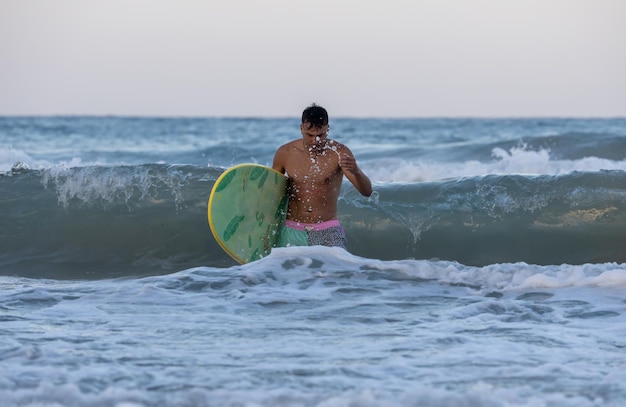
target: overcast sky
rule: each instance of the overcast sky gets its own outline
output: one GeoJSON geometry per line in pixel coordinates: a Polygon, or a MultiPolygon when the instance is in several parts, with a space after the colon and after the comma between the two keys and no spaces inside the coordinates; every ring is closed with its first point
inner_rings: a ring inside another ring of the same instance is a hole
{"type": "Polygon", "coordinates": [[[626,0],[157,0],[0,0],[0,115],[57,114],[181,116],[296,116],[312,101],[327,107],[332,116],[383,117],[466,116],[626,116],[626,0]]]}

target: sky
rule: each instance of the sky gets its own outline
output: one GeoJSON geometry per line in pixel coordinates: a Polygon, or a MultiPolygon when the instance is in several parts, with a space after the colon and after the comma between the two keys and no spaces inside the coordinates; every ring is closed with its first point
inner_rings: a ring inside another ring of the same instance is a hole
{"type": "Polygon", "coordinates": [[[626,0],[103,0],[0,0],[0,115],[80,115],[297,117],[312,101],[326,107],[333,117],[626,117],[626,0]]]}

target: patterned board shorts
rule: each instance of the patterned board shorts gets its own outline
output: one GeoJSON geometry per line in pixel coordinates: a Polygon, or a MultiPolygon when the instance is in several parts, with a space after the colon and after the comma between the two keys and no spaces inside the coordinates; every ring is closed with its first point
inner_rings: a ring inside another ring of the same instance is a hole
{"type": "Polygon", "coordinates": [[[287,220],[279,238],[278,246],[282,247],[295,246],[310,246],[319,245],[335,247],[340,247],[344,249],[347,247],[345,233],[338,220],[333,220],[315,224],[304,223],[287,220]]]}

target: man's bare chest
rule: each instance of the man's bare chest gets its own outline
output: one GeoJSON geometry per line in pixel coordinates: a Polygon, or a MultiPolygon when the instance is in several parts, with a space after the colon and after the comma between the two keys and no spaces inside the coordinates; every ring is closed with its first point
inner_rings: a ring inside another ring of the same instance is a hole
{"type": "Polygon", "coordinates": [[[299,154],[290,158],[286,164],[285,169],[289,177],[297,181],[303,181],[308,180],[314,182],[329,182],[335,176],[337,176],[340,171],[337,158],[325,155],[311,156],[304,154],[299,154]]]}

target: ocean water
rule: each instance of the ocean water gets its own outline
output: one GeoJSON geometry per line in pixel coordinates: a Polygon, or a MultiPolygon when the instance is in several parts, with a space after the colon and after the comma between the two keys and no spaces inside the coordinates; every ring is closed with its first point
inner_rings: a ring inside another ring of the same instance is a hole
{"type": "Polygon", "coordinates": [[[338,215],[347,233],[349,251],[320,247],[274,249],[266,259],[238,266],[212,239],[205,208],[213,183],[226,168],[244,161],[270,165],[276,147],[299,136],[298,118],[0,117],[0,406],[313,406],[317,407],[476,406],[626,406],[626,119],[331,119],[331,137],[348,145],[375,185],[372,197],[361,197],[349,183],[343,184],[338,215]]]}

